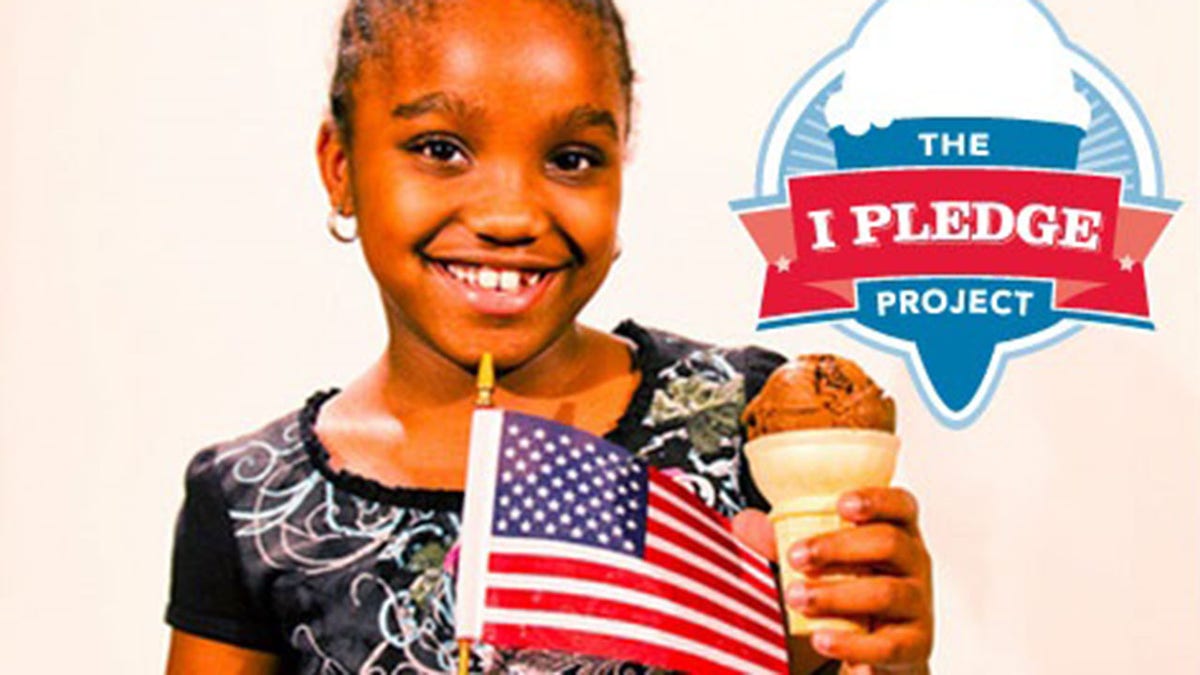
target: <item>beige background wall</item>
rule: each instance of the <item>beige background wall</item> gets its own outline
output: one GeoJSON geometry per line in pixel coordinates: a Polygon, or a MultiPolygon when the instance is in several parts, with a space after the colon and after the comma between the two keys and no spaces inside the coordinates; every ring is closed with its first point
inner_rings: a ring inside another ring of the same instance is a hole
{"type": "MultiPolygon", "coordinates": [[[[160,670],[167,632],[161,621],[172,527],[186,459],[205,443],[247,430],[299,405],[312,389],[345,382],[382,347],[382,324],[370,281],[354,249],[337,245],[323,232],[324,204],[311,154],[333,37],[334,0],[152,0],[64,0],[0,3],[0,503],[0,671],[138,673],[160,670]]],[[[1149,280],[1158,333],[1091,327],[1067,344],[1012,363],[985,418],[965,432],[943,430],[925,413],[900,363],[820,327],[757,335],[751,331],[762,273],[756,252],[725,207],[725,200],[749,195],[759,141],[774,108],[797,76],[847,37],[868,0],[625,0],[641,78],[639,124],[623,222],[626,254],[587,317],[608,327],[624,316],[723,342],[763,342],[785,351],[837,349],[863,361],[899,398],[905,445],[901,479],[922,497],[928,541],[935,554],[939,629],[934,665],[941,673],[1200,673],[1200,399],[1200,230],[1197,215],[1198,26],[1195,0],[1047,0],[1071,36],[1111,67],[1139,97],[1160,139],[1169,193],[1188,202],[1150,259],[1149,280]]]]}

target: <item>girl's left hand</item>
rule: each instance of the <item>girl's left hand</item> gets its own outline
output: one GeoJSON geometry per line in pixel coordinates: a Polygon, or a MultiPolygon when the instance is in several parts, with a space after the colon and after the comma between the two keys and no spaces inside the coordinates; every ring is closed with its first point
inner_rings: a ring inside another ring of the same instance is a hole
{"type": "MultiPolygon", "coordinates": [[[[841,517],[855,526],[820,535],[796,544],[786,555],[786,562],[812,579],[783,590],[786,604],[812,617],[846,617],[870,622],[871,632],[860,634],[820,630],[812,636],[812,647],[822,655],[845,663],[842,673],[925,673],[932,647],[933,621],[931,563],[917,525],[917,502],[909,492],[898,488],[871,488],[847,492],[837,503],[841,517]],[[822,575],[851,573],[858,578],[823,582],[822,575]]],[[[734,533],[748,545],[773,560],[777,560],[772,527],[763,512],[748,508],[733,520],[734,533]]]]}

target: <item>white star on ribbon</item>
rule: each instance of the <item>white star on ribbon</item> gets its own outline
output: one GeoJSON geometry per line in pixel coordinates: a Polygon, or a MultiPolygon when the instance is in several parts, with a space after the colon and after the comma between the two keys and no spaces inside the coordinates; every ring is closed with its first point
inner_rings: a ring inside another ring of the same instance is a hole
{"type": "Polygon", "coordinates": [[[1118,260],[1122,272],[1131,272],[1135,266],[1136,262],[1130,255],[1126,254],[1118,260]]]}
{"type": "Polygon", "coordinates": [[[784,273],[789,272],[792,260],[785,256],[781,255],[773,264],[779,272],[784,273]]]}

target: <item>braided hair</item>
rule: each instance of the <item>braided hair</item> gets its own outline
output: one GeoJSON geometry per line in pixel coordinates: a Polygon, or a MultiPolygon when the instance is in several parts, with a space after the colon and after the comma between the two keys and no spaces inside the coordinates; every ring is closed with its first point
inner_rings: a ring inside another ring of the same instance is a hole
{"type": "MultiPolygon", "coordinates": [[[[330,112],[339,132],[346,141],[350,141],[350,119],[353,106],[352,87],[365,62],[386,52],[395,33],[394,29],[399,19],[416,20],[429,17],[440,0],[349,0],[341,20],[337,52],[337,60],[330,88],[330,112]]],[[[598,22],[607,46],[613,50],[619,83],[625,96],[627,106],[631,104],[634,75],[623,19],[612,0],[557,0],[577,12],[598,22]]]]}

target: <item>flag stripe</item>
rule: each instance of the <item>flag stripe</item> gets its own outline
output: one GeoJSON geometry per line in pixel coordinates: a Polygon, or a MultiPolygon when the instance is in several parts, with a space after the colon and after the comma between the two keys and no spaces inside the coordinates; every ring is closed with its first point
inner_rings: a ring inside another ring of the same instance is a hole
{"type": "Polygon", "coordinates": [[[774,575],[766,558],[749,549],[735,537],[726,522],[724,528],[714,526],[711,521],[703,518],[690,506],[656,485],[651,485],[649,497],[649,507],[671,516],[677,523],[674,527],[683,530],[684,526],[692,538],[738,566],[747,568],[771,588],[775,586],[774,575]]]}
{"type": "Polygon", "coordinates": [[[707,645],[715,650],[739,658],[763,668],[779,668],[780,661],[729,634],[683,618],[615,598],[591,597],[540,590],[512,590],[493,587],[488,590],[488,607],[518,610],[558,612],[607,620],[620,624],[621,628],[613,636],[620,637],[632,634],[639,635],[640,631],[649,628],[707,645]]]}
{"type": "Polygon", "coordinates": [[[658,509],[652,500],[648,515],[647,532],[663,538],[685,549],[693,551],[715,566],[748,583],[758,592],[772,596],[776,594],[775,584],[763,578],[748,560],[740,559],[730,550],[731,546],[723,542],[716,542],[693,529],[667,513],[658,509]]]}
{"type": "Polygon", "coordinates": [[[621,654],[630,659],[649,665],[698,673],[760,673],[772,671],[688,639],[646,627],[564,613],[490,609],[485,610],[487,618],[486,640],[510,644],[516,643],[536,648],[573,651],[584,653],[621,654]],[[621,638],[616,635],[636,635],[636,638],[621,638]]]}
{"type": "Polygon", "coordinates": [[[762,592],[757,592],[742,580],[716,568],[700,557],[656,535],[647,533],[646,540],[645,560],[650,563],[688,575],[715,590],[719,590],[743,604],[753,607],[772,608],[776,606],[773,592],[770,598],[764,596],[762,592]]]}
{"type": "Polygon", "coordinates": [[[706,597],[704,588],[691,581],[693,588],[685,589],[676,584],[618,567],[584,561],[564,561],[559,558],[503,554],[495,556],[489,576],[496,574],[538,575],[553,585],[558,579],[568,583],[583,580],[589,582],[617,585],[643,593],[658,594],[679,602],[687,602],[697,610],[710,616],[712,621],[731,626],[777,644],[784,636],[781,613],[777,610],[774,616],[765,617],[755,610],[720,602],[721,598],[712,599],[706,597]]]}
{"type": "Polygon", "coordinates": [[[707,505],[691,490],[674,479],[655,468],[649,468],[648,479],[652,486],[662,488],[662,491],[668,495],[675,497],[677,501],[696,507],[704,519],[708,521],[718,530],[724,530],[726,519],[707,505]]]}
{"type": "Polygon", "coordinates": [[[515,598],[499,596],[489,596],[489,604],[504,607],[529,609],[540,606],[558,607],[569,603],[581,608],[581,613],[589,613],[597,599],[611,600],[619,613],[611,618],[623,618],[660,627],[678,619],[684,625],[676,631],[687,634],[695,632],[712,633],[712,642],[731,641],[723,647],[733,653],[743,653],[748,658],[777,660],[779,651],[777,636],[760,637],[682,602],[677,602],[665,593],[648,593],[616,583],[591,581],[526,574],[493,574],[487,576],[489,588],[542,594],[536,598],[515,598]],[[649,609],[649,620],[644,620],[638,612],[649,609]]]}
{"type": "Polygon", "coordinates": [[[534,545],[521,546],[521,540],[497,538],[493,540],[493,554],[490,561],[489,572],[539,573],[553,576],[578,577],[596,581],[610,581],[648,592],[655,592],[661,585],[669,587],[675,595],[690,594],[690,599],[700,600],[708,613],[765,637],[784,635],[781,609],[777,606],[768,611],[755,607],[748,607],[726,596],[718,590],[710,588],[686,575],[640,561],[630,561],[623,556],[600,551],[579,552],[572,547],[544,542],[534,545]],[[720,607],[719,612],[707,608],[712,606],[720,607]]]}
{"type": "Polygon", "coordinates": [[[773,586],[775,576],[768,560],[747,546],[732,535],[728,521],[704,505],[690,492],[678,485],[675,481],[663,476],[656,476],[657,480],[651,480],[650,503],[662,506],[665,501],[678,509],[679,513],[671,512],[679,518],[683,512],[692,518],[681,518],[686,522],[691,522],[694,526],[707,530],[717,537],[731,539],[742,552],[743,557],[754,561],[754,566],[760,570],[767,581],[773,586]]]}

